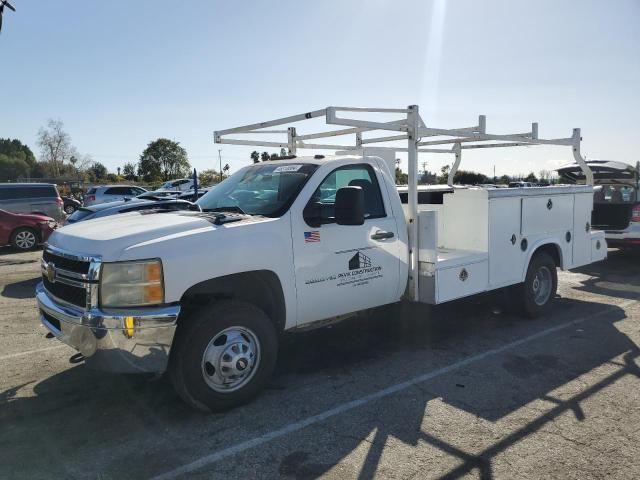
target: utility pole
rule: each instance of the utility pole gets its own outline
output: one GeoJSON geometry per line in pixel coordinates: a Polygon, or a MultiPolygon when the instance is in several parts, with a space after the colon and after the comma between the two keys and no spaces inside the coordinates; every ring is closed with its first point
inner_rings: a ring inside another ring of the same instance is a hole
{"type": "Polygon", "coordinates": [[[223,180],[222,166],[221,155],[221,149],[218,149],[219,157],[219,166],[220,178],[220,182],[224,181],[223,180]]]}

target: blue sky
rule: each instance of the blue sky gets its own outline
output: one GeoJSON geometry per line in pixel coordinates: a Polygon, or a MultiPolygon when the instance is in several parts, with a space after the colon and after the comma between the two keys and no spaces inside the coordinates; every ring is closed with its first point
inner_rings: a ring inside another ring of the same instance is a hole
{"type": "MultiPolygon", "coordinates": [[[[192,164],[199,169],[217,167],[217,148],[222,148],[223,160],[235,170],[248,163],[249,148],[214,145],[211,131],[333,105],[394,107],[417,103],[427,125],[446,128],[476,124],[478,114],[488,115],[488,130],[497,133],[527,131],[532,121],[539,121],[541,137],[569,137],[572,127],[582,127],[584,152],[588,158],[608,158],[634,163],[640,159],[640,4],[637,0],[599,1],[438,0],[434,1],[368,0],[242,2],[139,0],[130,1],[12,0],[18,12],[7,12],[0,41],[2,99],[0,103],[0,137],[19,138],[37,152],[35,134],[48,118],[61,118],[78,150],[105,164],[112,171],[128,161],[136,161],[148,142],[161,136],[178,140],[187,150],[192,164]]],[[[559,146],[473,152],[464,156],[462,168],[497,174],[536,171],[571,161],[570,151],[559,146]]],[[[447,154],[420,157],[433,170],[452,160],[447,154]]]]}

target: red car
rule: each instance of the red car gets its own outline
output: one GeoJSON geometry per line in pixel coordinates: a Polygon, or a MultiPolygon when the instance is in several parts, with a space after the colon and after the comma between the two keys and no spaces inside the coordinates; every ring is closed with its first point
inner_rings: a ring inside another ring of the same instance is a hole
{"type": "Polygon", "coordinates": [[[43,215],[35,214],[17,214],[8,212],[4,210],[0,210],[0,245],[11,245],[15,248],[23,251],[32,249],[37,245],[46,241],[49,236],[57,227],[57,223],[51,218],[43,215]]]}

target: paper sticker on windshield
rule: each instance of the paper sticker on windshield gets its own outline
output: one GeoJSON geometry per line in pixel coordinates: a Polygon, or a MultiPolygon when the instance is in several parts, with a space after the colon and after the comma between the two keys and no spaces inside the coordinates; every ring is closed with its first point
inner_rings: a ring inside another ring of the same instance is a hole
{"type": "Polygon", "coordinates": [[[276,168],[273,172],[274,174],[276,173],[297,172],[303,166],[300,164],[296,165],[283,165],[276,168]]]}

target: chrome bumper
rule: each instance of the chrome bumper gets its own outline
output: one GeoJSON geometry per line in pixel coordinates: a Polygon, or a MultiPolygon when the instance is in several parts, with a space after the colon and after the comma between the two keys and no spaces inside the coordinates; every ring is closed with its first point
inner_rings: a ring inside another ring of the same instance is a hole
{"type": "Polygon", "coordinates": [[[41,282],[36,286],[36,299],[38,304],[41,322],[59,340],[77,350],[84,356],[87,366],[100,370],[124,373],[163,372],[167,366],[169,353],[175,332],[180,307],[176,305],[152,308],[142,308],[135,310],[104,310],[93,308],[87,311],[75,306],[64,303],[51,296],[45,289],[41,282]]]}

